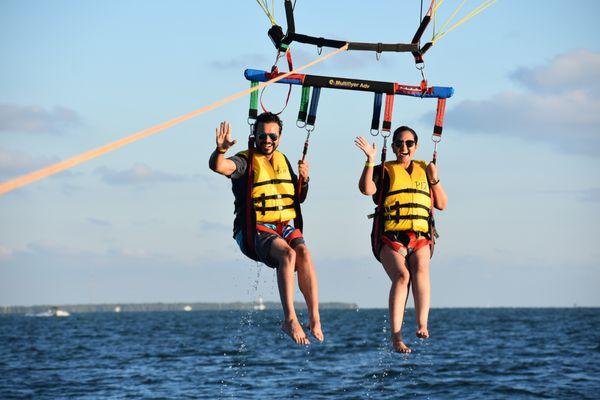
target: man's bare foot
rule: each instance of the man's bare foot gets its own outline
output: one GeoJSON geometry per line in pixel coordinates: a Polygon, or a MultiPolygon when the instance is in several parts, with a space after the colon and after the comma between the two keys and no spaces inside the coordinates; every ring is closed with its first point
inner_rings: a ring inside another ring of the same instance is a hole
{"type": "Polygon", "coordinates": [[[310,344],[310,342],[304,331],[298,321],[294,319],[295,320],[286,320],[282,323],[281,327],[282,331],[292,338],[297,344],[305,345],[310,344]]]}
{"type": "Polygon", "coordinates": [[[324,335],[322,331],[320,321],[311,321],[309,325],[311,334],[320,342],[324,342],[324,335]]]}
{"type": "Polygon", "coordinates": [[[429,338],[429,333],[427,328],[425,327],[419,327],[417,331],[416,330],[416,335],[418,338],[425,339],[429,338]]]}
{"type": "Polygon", "coordinates": [[[397,333],[399,334],[393,334],[391,340],[392,340],[392,344],[395,351],[401,353],[411,353],[412,350],[404,343],[401,334],[397,333]]]}

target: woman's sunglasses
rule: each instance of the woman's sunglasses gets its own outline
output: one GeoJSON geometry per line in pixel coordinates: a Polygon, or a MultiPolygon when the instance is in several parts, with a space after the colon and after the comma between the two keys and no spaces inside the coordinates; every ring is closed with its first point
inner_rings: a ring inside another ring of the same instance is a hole
{"type": "Polygon", "coordinates": [[[276,141],[279,137],[279,135],[274,133],[265,133],[263,132],[258,134],[258,139],[261,140],[266,140],[267,136],[273,141],[276,141]]]}
{"type": "Polygon", "coordinates": [[[405,141],[401,140],[397,140],[393,142],[394,146],[398,148],[402,148],[403,144],[405,144],[407,148],[411,148],[417,143],[413,140],[407,140],[405,141]]]}

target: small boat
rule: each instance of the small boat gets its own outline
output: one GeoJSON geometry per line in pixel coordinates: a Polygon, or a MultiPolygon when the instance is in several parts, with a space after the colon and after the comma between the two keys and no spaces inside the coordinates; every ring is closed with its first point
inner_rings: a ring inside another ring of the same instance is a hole
{"type": "Polygon", "coordinates": [[[182,309],[187,312],[192,311],[192,307],[188,305],[187,305],[182,309]]]}
{"type": "Polygon", "coordinates": [[[116,313],[120,313],[122,310],[121,306],[117,306],[114,308],[114,312],[116,313]]]}
{"type": "Polygon", "coordinates": [[[68,311],[62,310],[57,307],[53,307],[51,308],[45,312],[34,314],[34,316],[39,317],[67,317],[71,315],[68,311]]]}

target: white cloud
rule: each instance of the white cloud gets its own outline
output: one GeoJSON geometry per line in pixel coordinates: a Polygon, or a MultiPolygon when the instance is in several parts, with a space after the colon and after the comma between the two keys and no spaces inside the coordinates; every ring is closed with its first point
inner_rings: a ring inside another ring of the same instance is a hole
{"type": "Polygon", "coordinates": [[[524,67],[517,70],[511,74],[511,77],[531,90],[544,92],[559,93],[571,90],[590,90],[597,89],[600,85],[600,54],[586,49],[579,49],[558,56],[545,65],[529,68],[524,67]]]}
{"type": "Polygon", "coordinates": [[[142,163],[137,163],[129,169],[119,171],[104,167],[96,169],[95,173],[100,175],[105,182],[112,185],[132,185],[154,183],[161,183],[180,182],[189,178],[179,174],[174,174],[153,169],[147,165],[142,163]]]}
{"type": "Polygon", "coordinates": [[[56,106],[51,109],[46,109],[42,107],[33,105],[25,106],[4,103],[0,105],[0,132],[8,132],[15,133],[19,132],[26,133],[57,134],[78,126],[82,125],[82,120],[79,114],[74,110],[60,106],[56,106]]]}
{"type": "MultiPolygon", "coordinates": [[[[600,157],[600,95],[598,91],[600,74],[600,54],[584,50],[577,50],[559,56],[545,65],[528,69],[522,68],[512,74],[513,78],[524,85],[525,91],[508,91],[496,94],[489,99],[480,101],[465,101],[451,108],[446,117],[446,125],[458,131],[469,133],[485,133],[514,136],[530,141],[546,142],[564,152],[583,154],[600,157]]],[[[431,114],[422,119],[431,121],[431,114]]]]}

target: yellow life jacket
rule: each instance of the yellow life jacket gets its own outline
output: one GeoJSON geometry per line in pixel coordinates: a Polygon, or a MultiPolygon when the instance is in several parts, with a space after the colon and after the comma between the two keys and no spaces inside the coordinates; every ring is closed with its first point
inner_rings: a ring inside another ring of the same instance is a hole
{"type": "Polygon", "coordinates": [[[389,177],[389,188],[384,203],[384,231],[411,231],[429,233],[429,220],[432,203],[428,181],[426,173],[426,163],[423,161],[412,161],[412,171],[410,175],[397,161],[385,162],[385,169],[389,177]]]}
{"type": "MultiPolygon", "coordinates": [[[[254,176],[253,183],[252,196],[256,213],[256,221],[260,223],[265,223],[286,222],[296,218],[296,213],[294,204],[295,194],[295,190],[288,164],[284,155],[280,151],[275,151],[270,162],[265,155],[254,153],[253,160],[253,170],[254,176]]],[[[247,158],[248,152],[246,151],[241,153],[247,158]]]]}

